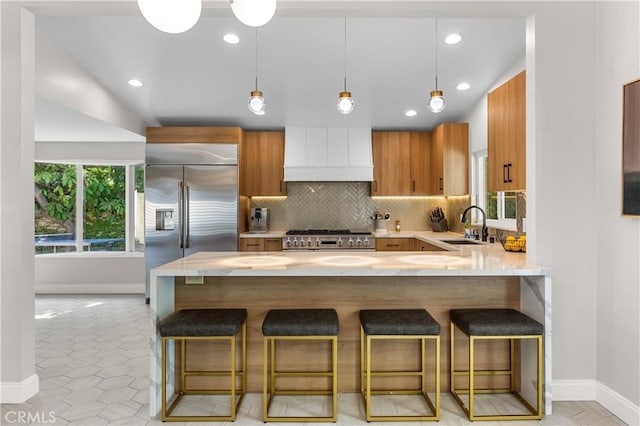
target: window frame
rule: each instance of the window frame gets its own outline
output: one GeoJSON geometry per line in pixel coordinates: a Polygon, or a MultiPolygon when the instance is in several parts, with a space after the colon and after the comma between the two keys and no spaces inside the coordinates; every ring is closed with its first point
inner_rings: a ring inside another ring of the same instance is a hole
{"type": "MultiPolygon", "coordinates": [[[[75,244],[75,251],[63,253],[51,253],[57,256],[78,256],[79,254],[94,255],[106,254],[115,255],[120,255],[143,254],[143,251],[136,249],[135,234],[136,215],[135,198],[135,171],[137,166],[144,166],[144,162],[109,163],[86,161],[88,162],[71,162],[55,160],[53,161],[35,161],[39,163],[64,164],[73,165],[76,169],[75,228],[76,239],[75,244]],[[90,251],[84,251],[84,224],[85,220],[84,215],[84,200],[85,196],[84,179],[84,166],[125,167],[125,249],[121,251],[108,251],[104,250],[90,251]],[[83,185],[80,191],[78,187],[79,181],[83,185]]],[[[39,254],[34,251],[34,255],[39,256],[46,253],[39,254]]]]}
{"type": "MultiPolygon", "coordinates": [[[[476,205],[482,208],[485,212],[487,211],[485,203],[488,183],[485,177],[485,163],[484,159],[489,157],[487,149],[478,151],[473,154],[472,171],[473,182],[472,183],[472,199],[476,205]]],[[[497,204],[498,219],[486,219],[486,223],[487,227],[512,231],[517,231],[517,218],[505,218],[505,191],[497,191],[497,204]]],[[[474,210],[471,217],[473,225],[482,226],[480,213],[474,210]]]]}

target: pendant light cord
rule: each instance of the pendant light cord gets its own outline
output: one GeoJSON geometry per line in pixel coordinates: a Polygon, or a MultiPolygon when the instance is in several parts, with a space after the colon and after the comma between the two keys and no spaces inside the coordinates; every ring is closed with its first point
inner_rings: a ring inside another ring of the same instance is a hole
{"type": "Polygon", "coordinates": [[[255,32],[255,47],[256,45],[255,52],[255,90],[258,91],[258,27],[256,27],[255,32]]]}
{"type": "Polygon", "coordinates": [[[435,22],[435,74],[435,89],[437,92],[438,88],[438,21],[436,17],[435,22]]]}
{"type": "Polygon", "coordinates": [[[347,19],[345,15],[344,20],[344,90],[346,93],[347,89],[347,19]]]}

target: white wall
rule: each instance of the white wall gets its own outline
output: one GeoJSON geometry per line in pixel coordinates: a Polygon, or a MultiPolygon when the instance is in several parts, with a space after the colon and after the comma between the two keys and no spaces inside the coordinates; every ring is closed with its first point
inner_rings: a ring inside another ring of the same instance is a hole
{"type": "MultiPolygon", "coordinates": [[[[596,159],[596,190],[594,200],[587,208],[597,208],[598,214],[595,222],[597,241],[597,348],[596,381],[624,396],[635,404],[640,406],[640,307],[640,218],[621,217],[622,99],[622,85],[640,77],[640,2],[612,3],[606,2],[598,5],[596,101],[597,116],[595,149],[596,159]]],[[[640,425],[640,415],[635,422],[640,425]]]]}
{"type": "Polygon", "coordinates": [[[116,254],[112,252],[75,255],[44,255],[36,256],[35,267],[35,291],[40,294],[45,293],[145,293],[145,263],[143,255],[137,253],[127,254],[116,254]]]}

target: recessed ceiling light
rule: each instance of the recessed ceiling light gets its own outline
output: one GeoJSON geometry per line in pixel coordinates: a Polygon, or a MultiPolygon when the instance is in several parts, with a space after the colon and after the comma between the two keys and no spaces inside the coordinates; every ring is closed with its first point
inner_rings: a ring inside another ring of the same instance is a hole
{"type": "Polygon", "coordinates": [[[238,44],[240,40],[238,36],[234,34],[230,33],[223,35],[223,39],[226,43],[231,44],[238,44]]]}
{"type": "Polygon", "coordinates": [[[466,82],[461,82],[456,86],[457,90],[458,90],[462,91],[467,90],[470,88],[470,84],[466,82]]]}
{"type": "Polygon", "coordinates": [[[446,42],[444,43],[451,45],[459,43],[462,39],[462,38],[459,34],[455,33],[454,33],[447,35],[447,36],[444,41],[446,42]]]}
{"type": "Polygon", "coordinates": [[[140,87],[144,86],[143,82],[137,79],[130,79],[128,82],[129,85],[133,87],[140,87]]]}
{"type": "Polygon", "coordinates": [[[409,117],[413,117],[417,115],[417,112],[418,111],[410,109],[412,110],[408,110],[405,112],[405,116],[409,117]]]}

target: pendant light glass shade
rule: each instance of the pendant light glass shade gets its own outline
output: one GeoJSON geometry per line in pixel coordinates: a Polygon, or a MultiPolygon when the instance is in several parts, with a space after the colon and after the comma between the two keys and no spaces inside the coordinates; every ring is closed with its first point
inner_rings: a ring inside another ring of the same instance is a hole
{"type": "Polygon", "coordinates": [[[258,90],[251,91],[250,97],[248,101],[248,107],[250,111],[257,115],[265,115],[265,105],[266,103],[263,96],[262,92],[258,90]]]}
{"type": "Polygon", "coordinates": [[[354,108],[355,103],[350,93],[352,92],[344,91],[339,94],[339,97],[337,103],[337,108],[340,113],[344,114],[348,114],[352,112],[354,108]]]}
{"type": "Polygon", "coordinates": [[[434,113],[438,113],[444,110],[446,105],[445,100],[443,96],[443,92],[439,90],[435,90],[430,92],[429,106],[430,110],[434,113]]]}
{"type": "Polygon", "coordinates": [[[276,9],[276,0],[230,0],[232,10],[236,18],[245,25],[253,27],[259,27],[269,22],[274,16],[276,9]]]}
{"type": "Polygon", "coordinates": [[[142,14],[149,23],[157,29],[164,32],[175,34],[185,32],[190,29],[196,24],[200,17],[202,9],[202,0],[138,0],[138,5],[142,14]]]}

